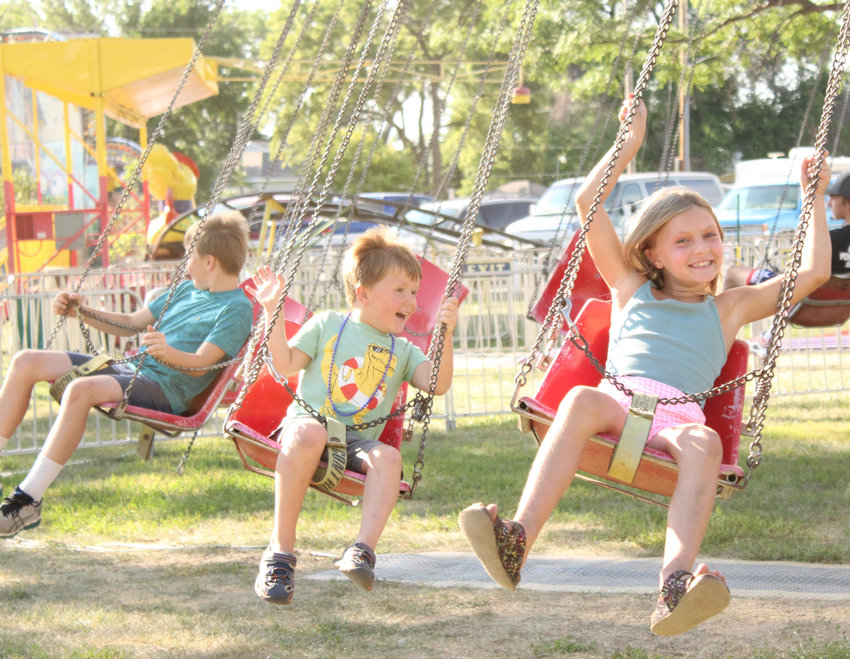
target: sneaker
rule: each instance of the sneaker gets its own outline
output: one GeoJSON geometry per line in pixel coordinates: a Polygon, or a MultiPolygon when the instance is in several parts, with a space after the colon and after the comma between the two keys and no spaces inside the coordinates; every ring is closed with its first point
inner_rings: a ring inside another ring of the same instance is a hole
{"type": "Polygon", "coordinates": [[[36,502],[28,495],[17,487],[14,492],[0,504],[0,537],[12,537],[22,530],[33,528],[39,525],[41,520],[41,502],[36,502]]]}
{"type": "Polygon", "coordinates": [[[359,542],[346,548],[341,558],[335,564],[341,572],[366,591],[371,591],[375,580],[374,571],[376,556],[373,550],[366,544],[359,542]]]}
{"type": "Polygon", "coordinates": [[[294,591],[294,572],[297,561],[296,556],[287,552],[277,553],[266,549],[261,558],[258,574],[255,581],[254,590],[258,597],[268,602],[285,605],[291,602],[294,591]]]}

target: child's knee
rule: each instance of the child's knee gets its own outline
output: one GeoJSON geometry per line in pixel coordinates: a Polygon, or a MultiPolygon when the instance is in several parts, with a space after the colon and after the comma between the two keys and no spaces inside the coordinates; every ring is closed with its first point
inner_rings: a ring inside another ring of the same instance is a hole
{"type": "Polygon", "coordinates": [[[282,433],[281,442],[281,446],[282,452],[299,452],[321,454],[327,443],[327,432],[323,426],[317,422],[312,423],[308,422],[304,423],[295,422],[282,433]]]}
{"type": "Polygon", "coordinates": [[[9,371],[15,370],[22,374],[31,372],[43,361],[44,351],[25,349],[18,352],[14,355],[10,364],[9,371]]]}
{"type": "Polygon", "coordinates": [[[368,462],[373,468],[400,473],[402,465],[402,457],[399,450],[391,446],[384,444],[372,448],[368,454],[368,462]]]}
{"type": "Polygon", "coordinates": [[[694,424],[686,427],[683,439],[683,450],[696,456],[700,456],[707,460],[720,464],[723,451],[722,442],[718,433],[712,429],[703,425],[694,424]]]}

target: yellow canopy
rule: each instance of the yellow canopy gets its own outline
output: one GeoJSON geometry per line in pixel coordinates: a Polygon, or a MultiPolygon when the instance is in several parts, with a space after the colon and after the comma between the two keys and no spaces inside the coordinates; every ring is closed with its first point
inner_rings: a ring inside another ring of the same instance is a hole
{"type": "MultiPolygon", "coordinates": [[[[3,73],[22,80],[28,86],[79,106],[93,109],[93,98],[102,97],[105,103],[105,113],[118,121],[136,127],[142,126],[147,118],[161,114],[166,110],[196,47],[191,38],[153,39],[98,38],[69,40],[64,42],[28,42],[0,44],[0,63],[3,73]]],[[[186,105],[217,94],[217,64],[201,56],[189,76],[174,107],[186,105]]]]}

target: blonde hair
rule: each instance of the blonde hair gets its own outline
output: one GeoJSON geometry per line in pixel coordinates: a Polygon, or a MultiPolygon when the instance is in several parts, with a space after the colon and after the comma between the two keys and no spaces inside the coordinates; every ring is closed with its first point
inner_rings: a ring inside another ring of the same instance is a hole
{"type": "MultiPolygon", "coordinates": [[[[686,187],[677,186],[661,188],[645,200],[637,214],[631,220],[628,233],[623,245],[624,258],[638,273],[651,281],[655,287],[662,289],[665,284],[663,270],[656,268],[647,255],[646,250],[652,247],[657,232],[675,216],[694,207],[702,208],[710,214],[716,225],[722,240],[723,231],[710,204],[698,193],[686,187]]],[[[715,295],[719,286],[721,272],[706,286],[706,293],[715,295]]]]}
{"type": "MultiPolygon", "coordinates": [[[[233,210],[214,214],[207,218],[204,223],[202,232],[198,237],[195,248],[201,256],[211,255],[216,259],[227,274],[238,275],[246,261],[248,249],[248,237],[249,231],[247,222],[240,212],[233,210]]],[[[188,246],[193,239],[199,224],[193,224],[186,232],[184,239],[184,245],[188,246]]]]}
{"type": "Polygon", "coordinates": [[[399,269],[417,283],[422,277],[421,265],[411,250],[399,242],[396,237],[384,228],[374,228],[365,232],[354,241],[344,256],[342,272],[346,296],[352,306],[357,299],[356,290],[358,286],[373,286],[393,269],[399,269]]]}

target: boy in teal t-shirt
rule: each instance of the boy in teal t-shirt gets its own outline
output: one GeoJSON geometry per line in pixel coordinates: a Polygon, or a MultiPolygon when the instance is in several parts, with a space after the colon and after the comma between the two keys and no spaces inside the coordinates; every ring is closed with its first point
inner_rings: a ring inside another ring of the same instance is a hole
{"type": "MultiPolygon", "coordinates": [[[[239,287],[239,274],[247,256],[247,224],[242,214],[235,212],[213,215],[207,220],[185,269],[192,281],[180,282],[163,314],[168,294],[163,294],[148,305],[129,314],[98,311],[97,316],[140,330],[140,346],[148,353],[135,376],[136,367],[129,364],[110,365],[90,375],[73,380],[63,392],[58,415],[28,475],[0,507],[0,537],[10,537],[25,529],[37,526],[41,520],[41,499],[77,447],[83,435],[89,411],[95,406],[122,400],[129,385],[128,403],[153,410],[180,414],[218,373],[209,367],[237,353],[249,335],[253,317],[250,303],[239,287]],[[161,315],[160,331],[153,331],[152,325],[161,315]]],[[[25,415],[36,382],[56,380],[72,368],[88,361],[92,356],[49,350],[25,350],[15,354],[0,393],[0,451],[25,415]]],[[[57,314],[75,317],[78,312],[95,328],[114,334],[129,336],[136,332],[94,318],[76,294],[60,293],[53,303],[57,314]]],[[[194,228],[186,233],[186,245],[193,240],[194,228]]]]}
{"type": "MultiPolygon", "coordinates": [[[[346,254],[343,265],[346,294],[352,308],[348,314],[325,312],[313,317],[289,343],[285,336],[283,318],[277,319],[266,342],[276,370],[287,377],[302,371],[297,394],[322,415],[334,418],[347,425],[348,468],[365,474],[361,526],[355,543],[347,548],[338,564],[340,570],[366,591],[374,585],[375,548],[397,499],[402,457],[397,448],[378,442],[384,423],[352,432],[351,427],[386,417],[404,380],[419,389],[428,391],[433,365],[418,348],[400,336],[407,320],[417,309],[416,295],[422,275],[420,264],[411,251],[382,230],[370,230],[357,239],[346,254]]],[[[259,597],[272,603],[289,604],[293,594],[295,565],[295,528],[306,492],[327,443],[326,426],[295,402],[290,407],[279,431],[281,450],[276,464],[274,526],[268,550],[263,553],[254,589],[259,597]]],[[[435,391],[442,396],[450,386],[453,370],[452,334],[457,320],[458,300],[453,297],[442,302],[437,321],[446,325],[446,336],[435,391]]],[[[282,276],[273,274],[268,267],[257,270],[253,294],[266,311],[267,324],[285,287],[282,276]]]]}

